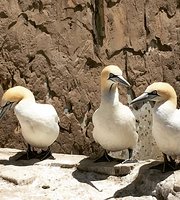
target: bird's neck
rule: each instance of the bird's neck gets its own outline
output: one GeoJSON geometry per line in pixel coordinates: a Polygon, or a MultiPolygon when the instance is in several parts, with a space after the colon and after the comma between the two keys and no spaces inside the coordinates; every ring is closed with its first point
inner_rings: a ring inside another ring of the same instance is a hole
{"type": "Polygon", "coordinates": [[[22,99],[23,100],[28,101],[35,102],[35,99],[33,93],[30,91],[28,91],[24,93],[22,99]]]}
{"type": "Polygon", "coordinates": [[[171,115],[172,114],[173,114],[176,109],[176,105],[177,106],[173,100],[172,102],[169,98],[169,100],[162,102],[157,102],[154,107],[154,114],[160,117],[160,118],[164,118],[165,120],[169,120],[168,119],[171,115]]]}
{"type": "Polygon", "coordinates": [[[110,87],[102,88],[101,91],[101,104],[106,104],[115,105],[119,103],[119,94],[118,90],[117,85],[113,84],[115,85],[111,85],[110,87]]]}

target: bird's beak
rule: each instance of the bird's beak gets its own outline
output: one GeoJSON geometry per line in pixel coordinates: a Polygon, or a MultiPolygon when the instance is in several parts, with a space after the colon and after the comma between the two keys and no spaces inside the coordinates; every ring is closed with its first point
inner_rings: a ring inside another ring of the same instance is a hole
{"type": "Polygon", "coordinates": [[[0,121],[2,119],[6,112],[10,109],[11,109],[11,108],[13,104],[12,102],[7,102],[5,105],[0,107],[0,121]]]}
{"type": "Polygon", "coordinates": [[[119,76],[116,76],[110,79],[113,80],[111,81],[117,82],[127,87],[130,87],[131,86],[129,82],[121,75],[117,75],[119,76]]]}
{"type": "Polygon", "coordinates": [[[133,100],[130,104],[133,104],[141,102],[146,102],[153,99],[156,95],[154,95],[150,94],[146,92],[144,93],[138,97],[133,100]]]}

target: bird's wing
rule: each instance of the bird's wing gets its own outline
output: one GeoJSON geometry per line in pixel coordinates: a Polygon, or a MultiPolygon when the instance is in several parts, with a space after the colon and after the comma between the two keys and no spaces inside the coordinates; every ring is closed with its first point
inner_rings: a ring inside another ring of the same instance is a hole
{"type": "Polygon", "coordinates": [[[175,111],[168,121],[169,121],[170,125],[171,126],[177,130],[178,131],[180,131],[180,110],[178,109],[175,110],[175,111]]]}
{"type": "Polygon", "coordinates": [[[27,107],[21,111],[21,115],[23,118],[23,116],[27,119],[31,120],[32,121],[41,122],[46,123],[44,122],[51,123],[53,122],[58,123],[59,119],[59,118],[55,109],[52,105],[48,104],[34,104],[28,107],[27,107]]]}

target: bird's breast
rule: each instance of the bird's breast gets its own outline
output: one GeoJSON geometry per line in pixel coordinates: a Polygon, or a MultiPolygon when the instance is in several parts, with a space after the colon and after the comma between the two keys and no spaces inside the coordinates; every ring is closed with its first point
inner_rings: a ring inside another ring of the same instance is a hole
{"type": "Polygon", "coordinates": [[[111,109],[105,109],[101,107],[94,113],[93,118],[94,129],[93,132],[93,136],[96,142],[97,142],[104,148],[113,151],[121,150],[135,145],[137,141],[137,134],[135,128],[135,121],[134,116],[131,112],[131,110],[128,114],[128,109],[121,110],[123,109],[118,109],[118,107],[111,109]]]}
{"type": "Polygon", "coordinates": [[[56,115],[53,113],[45,111],[42,110],[43,106],[35,105],[30,105],[27,108],[28,104],[26,102],[25,104],[21,104],[16,106],[15,109],[15,113],[20,123],[22,130],[22,134],[26,142],[32,146],[37,147],[46,147],[50,145],[57,139],[59,132],[59,128],[58,124],[55,119],[56,115]]]}

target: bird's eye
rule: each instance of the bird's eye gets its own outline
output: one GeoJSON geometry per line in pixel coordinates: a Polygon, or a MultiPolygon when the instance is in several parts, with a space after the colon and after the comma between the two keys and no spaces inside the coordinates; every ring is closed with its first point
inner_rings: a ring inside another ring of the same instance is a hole
{"type": "Polygon", "coordinates": [[[109,79],[112,78],[116,77],[117,76],[112,73],[109,74],[109,79]]]}
{"type": "Polygon", "coordinates": [[[154,95],[158,95],[157,91],[155,90],[150,93],[150,94],[154,95]]]}

